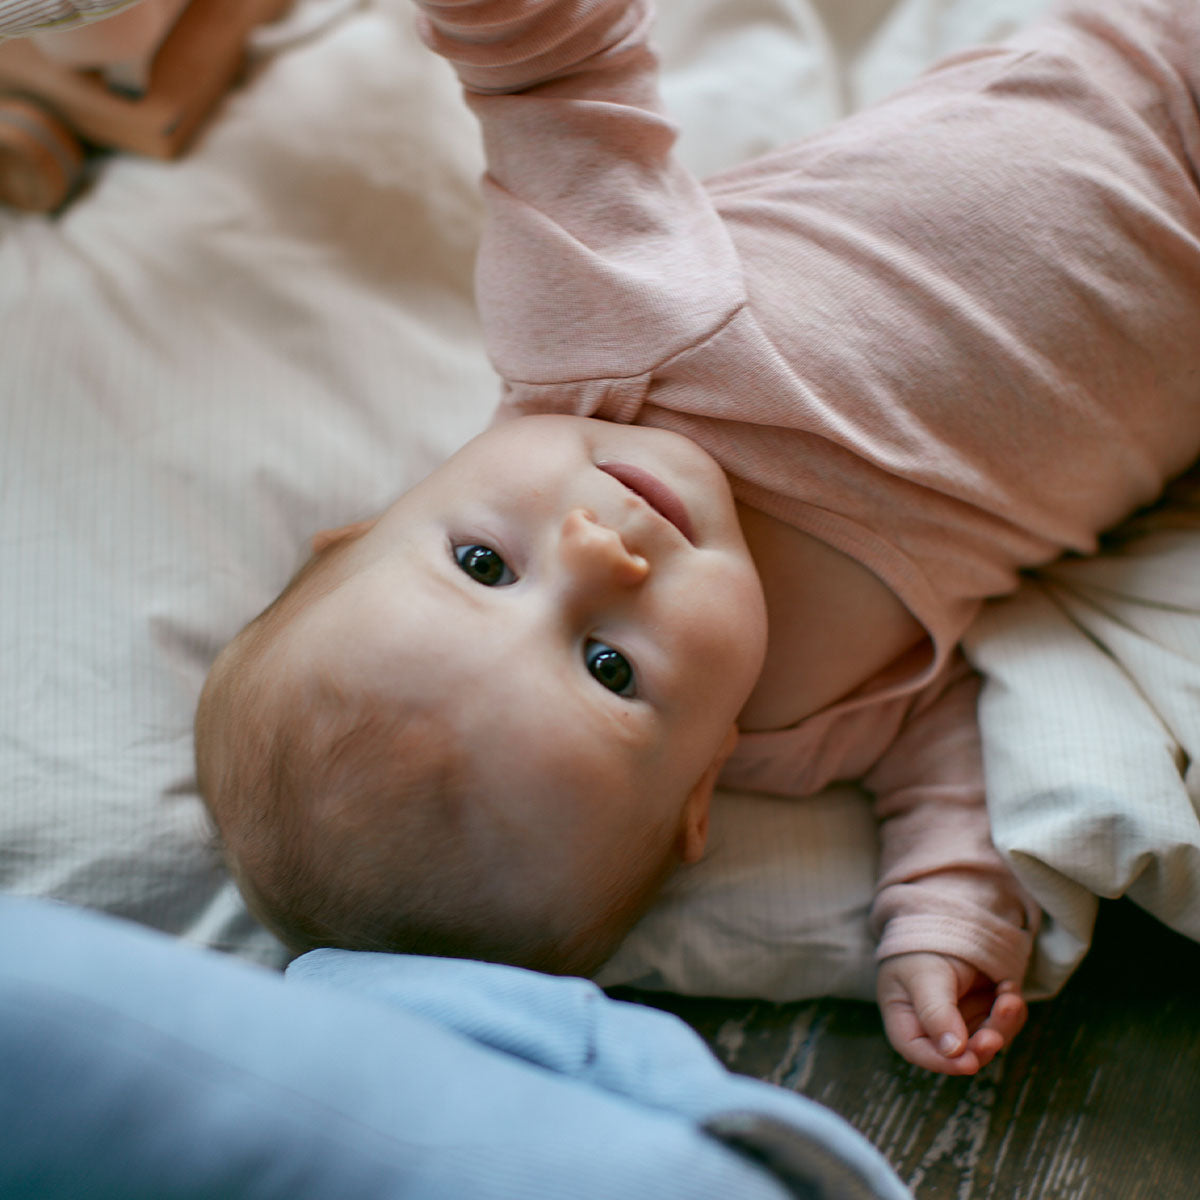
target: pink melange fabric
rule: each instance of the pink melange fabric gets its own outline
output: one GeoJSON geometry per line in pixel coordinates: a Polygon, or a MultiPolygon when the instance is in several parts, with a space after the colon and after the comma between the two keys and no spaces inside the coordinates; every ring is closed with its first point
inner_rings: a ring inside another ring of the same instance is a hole
{"type": "Polygon", "coordinates": [[[992,848],[987,828],[974,677],[954,648],[984,598],[1012,591],[1020,569],[1096,548],[1096,534],[1147,501],[1200,454],[1200,119],[1200,7],[1190,0],[1096,0],[1059,6],[1052,17],[1004,44],[952,57],[886,103],[701,185],[672,157],[673,129],[658,100],[647,2],[620,0],[421,0],[423,36],[455,65],[486,139],[488,220],[478,268],[478,297],[493,360],[505,383],[501,413],[561,412],[664,427],[689,435],[724,465],[739,499],[827,541],[877,573],[928,630],[931,643],[793,729],[744,736],[724,779],[735,786],[803,797],[835,779],[858,778],[876,793],[883,849],[874,919],[881,957],[917,949],[959,955],[998,979],[1022,977],[1039,914],[992,848]]]}

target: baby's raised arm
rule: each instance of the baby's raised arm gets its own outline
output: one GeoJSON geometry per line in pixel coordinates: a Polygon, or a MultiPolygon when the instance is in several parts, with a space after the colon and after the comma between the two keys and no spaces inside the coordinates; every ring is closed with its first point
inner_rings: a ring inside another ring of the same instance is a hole
{"type": "Polygon", "coordinates": [[[740,268],[728,236],[703,188],[674,157],[675,132],[658,99],[656,58],[646,42],[652,7],[644,0],[419,0],[421,31],[428,45],[453,63],[481,126],[488,165],[483,186],[487,215],[477,268],[477,298],[491,359],[508,386],[507,400],[516,407],[629,419],[618,407],[597,414],[602,400],[586,381],[598,381],[601,393],[618,392],[725,321],[743,302],[740,268]],[[563,388],[565,381],[579,384],[575,394],[563,388]],[[543,394],[538,385],[554,385],[553,395],[543,394]]]}

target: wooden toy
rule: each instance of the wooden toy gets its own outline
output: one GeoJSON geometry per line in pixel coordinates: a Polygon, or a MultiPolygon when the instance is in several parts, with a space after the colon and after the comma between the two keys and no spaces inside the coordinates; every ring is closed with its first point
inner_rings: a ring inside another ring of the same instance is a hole
{"type": "Polygon", "coordinates": [[[155,51],[140,95],[116,86],[99,69],[81,69],[50,57],[30,38],[0,42],[0,202],[31,211],[51,212],[64,204],[81,173],[84,143],[165,159],[180,155],[237,76],[250,30],[281,15],[292,0],[189,0],[155,51]]]}

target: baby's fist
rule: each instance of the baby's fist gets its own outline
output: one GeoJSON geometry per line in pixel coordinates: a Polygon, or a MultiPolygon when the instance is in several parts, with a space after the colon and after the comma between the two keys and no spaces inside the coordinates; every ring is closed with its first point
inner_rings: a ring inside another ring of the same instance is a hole
{"type": "Polygon", "coordinates": [[[947,1074],[974,1074],[1010,1043],[1025,1022],[1027,1011],[1018,984],[1010,980],[996,983],[963,959],[932,953],[912,953],[885,958],[878,968],[877,996],[887,1034],[894,1048],[907,1060],[923,1068],[947,1074]]]}

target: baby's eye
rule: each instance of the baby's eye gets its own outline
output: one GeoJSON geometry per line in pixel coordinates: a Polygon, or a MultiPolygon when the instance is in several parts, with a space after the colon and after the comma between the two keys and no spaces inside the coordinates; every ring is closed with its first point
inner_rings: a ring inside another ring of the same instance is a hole
{"type": "Polygon", "coordinates": [[[514,582],[516,577],[498,553],[486,546],[475,544],[466,544],[453,547],[453,552],[456,562],[465,573],[476,581],[488,587],[501,586],[514,582]]]}
{"type": "Polygon", "coordinates": [[[589,641],[585,647],[584,655],[587,668],[594,678],[608,689],[619,695],[631,697],[636,694],[634,669],[628,660],[618,651],[600,641],[589,641]]]}

